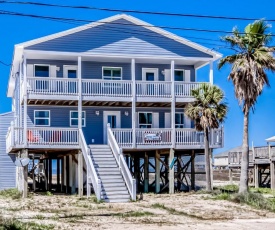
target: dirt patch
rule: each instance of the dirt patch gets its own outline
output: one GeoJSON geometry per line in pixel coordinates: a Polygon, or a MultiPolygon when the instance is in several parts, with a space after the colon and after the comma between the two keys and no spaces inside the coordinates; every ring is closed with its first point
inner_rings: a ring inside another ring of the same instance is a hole
{"type": "Polygon", "coordinates": [[[144,229],[172,229],[186,228],[193,229],[235,229],[241,224],[237,229],[255,229],[258,225],[262,229],[266,229],[274,227],[275,221],[275,214],[270,212],[254,209],[246,205],[237,204],[227,201],[209,199],[208,194],[188,193],[179,193],[174,195],[163,194],[159,195],[155,194],[144,194],[144,198],[142,201],[125,203],[124,204],[118,203],[113,204],[105,203],[95,203],[93,198],[89,199],[73,196],[57,195],[53,196],[39,195],[35,194],[30,198],[23,200],[16,200],[9,198],[0,197],[0,214],[2,218],[15,219],[24,222],[30,222],[47,226],[52,226],[56,229],[137,229],[141,230],[144,229]]]}

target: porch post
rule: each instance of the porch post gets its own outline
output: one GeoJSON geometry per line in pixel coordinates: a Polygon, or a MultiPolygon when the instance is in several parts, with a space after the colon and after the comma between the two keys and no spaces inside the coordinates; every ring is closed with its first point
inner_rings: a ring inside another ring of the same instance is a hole
{"type": "Polygon", "coordinates": [[[23,95],[24,101],[24,111],[23,118],[24,124],[23,129],[23,133],[24,147],[27,147],[27,69],[26,58],[24,55],[23,62],[23,81],[24,91],[23,95]]]}
{"type": "Polygon", "coordinates": [[[169,194],[173,194],[174,192],[174,166],[171,164],[174,158],[174,149],[171,148],[169,154],[169,194]]]}
{"type": "Polygon", "coordinates": [[[159,161],[160,157],[160,151],[158,150],[156,150],[155,157],[155,192],[158,193],[160,192],[160,159],[159,161]]]}
{"type": "Polygon", "coordinates": [[[210,61],[209,66],[210,64],[209,77],[209,81],[212,86],[213,84],[213,61],[210,61]]]}
{"type": "Polygon", "coordinates": [[[83,196],[83,156],[82,151],[79,150],[78,155],[78,194],[79,196],[83,196]]]}
{"type": "Polygon", "coordinates": [[[81,61],[81,57],[78,57],[77,75],[78,79],[78,98],[79,96],[78,105],[78,129],[81,130],[82,128],[82,81],[81,70],[81,66],[82,62],[81,61]]]}
{"type": "Polygon", "coordinates": [[[135,59],[132,59],[131,62],[131,67],[132,85],[132,133],[132,144],[133,148],[136,148],[136,88],[135,71],[135,59]]]}
{"type": "Polygon", "coordinates": [[[171,127],[172,131],[171,136],[172,148],[176,147],[175,146],[175,92],[174,75],[174,71],[175,67],[174,60],[172,60],[171,63],[171,83],[172,81],[171,88],[171,127]]]}

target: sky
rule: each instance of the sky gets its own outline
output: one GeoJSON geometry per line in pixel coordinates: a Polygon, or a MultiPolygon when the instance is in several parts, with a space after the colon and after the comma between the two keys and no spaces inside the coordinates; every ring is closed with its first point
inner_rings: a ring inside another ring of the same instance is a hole
{"type": "MultiPolygon", "coordinates": [[[[129,10],[136,10],[188,14],[222,16],[246,18],[267,19],[275,19],[274,10],[275,2],[268,0],[232,0],[228,1],[214,0],[176,0],[172,1],[156,0],[133,0],[129,1],[123,0],[95,0],[91,1],[85,0],[54,0],[33,0],[33,2],[39,2],[72,5],[80,5],[91,6],[101,8],[109,8],[129,10]]],[[[20,17],[0,14],[0,61],[10,65],[12,58],[14,45],[26,41],[69,29],[86,23],[75,24],[60,22],[51,20],[37,19],[25,17],[20,17]]],[[[263,94],[259,97],[254,114],[250,114],[249,135],[249,142],[257,146],[266,145],[265,139],[275,135],[275,119],[273,119],[275,112],[275,75],[268,72],[271,88],[265,88],[263,94]]],[[[226,120],[224,124],[224,148],[215,150],[216,153],[241,145],[242,141],[243,117],[242,112],[234,95],[233,84],[226,79],[230,71],[229,65],[221,70],[217,70],[217,66],[215,62],[214,69],[214,84],[218,85],[224,91],[229,109],[226,120]]],[[[241,31],[249,23],[254,21],[197,18],[129,13],[129,14],[154,25],[176,27],[212,30],[232,31],[233,26],[237,26],[241,31]]],[[[84,10],[44,7],[27,5],[9,4],[0,3],[0,10],[10,11],[47,16],[90,20],[94,21],[117,14],[115,12],[111,12],[95,10],[84,10]]],[[[231,54],[231,50],[223,48],[224,44],[219,41],[223,33],[215,33],[199,32],[187,30],[177,30],[167,29],[169,31],[206,47],[216,50],[225,56],[231,54]]],[[[6,97],[10,66],[6,66],[0,63],[0,73],[1,77],[0,90],[0,113],[11,111],[11,99],[6,97]]],[[[204,67],[197,72],[197,81],[209,81],[209,67],[204,67]]],[[[270,32],[275,33],[275,29],[271,27],[270,32]]]]}

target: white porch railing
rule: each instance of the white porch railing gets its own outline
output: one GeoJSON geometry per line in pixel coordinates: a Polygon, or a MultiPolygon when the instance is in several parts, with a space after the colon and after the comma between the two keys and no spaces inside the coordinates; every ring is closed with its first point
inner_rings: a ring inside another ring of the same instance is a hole
{"type": "MultiPolygon", "coordinates": [[[[172,136],[173,128],[158,128],[146,129],[136,128],[136,144],[137,148],[141,147],[143,146],[147,148],[164,147],[170,148],[173,146],[172,140],[172,136]]],[[[175,129],[175,142],[176,148],[192,147],[197,148],[204,148],[204,132],[199,132],[194,129],[190,128],[184,128],[182,129],[175,129]]],[[[133,129],[125,129],[117,128],[112,130],[113,134],[119,146],[123,148],[133,148],[133,129]]],[[[223,128],[218,128],[220,129],[215,129],[210,131],[209,136],[209,140],[210,148],[217,148],[223,146],[223,128]]]]}
{"type": "Polygon", "coordinates": [[[28,77],[27,80],[27,93],[31,94],[48,95],[78,95],[78,79],[62,78],[39,77],[38,77],[28,77]]]}
{"type": "Polygon", "coordinates": [[[85,96],[105,96],[126,97],[131,97],[132,95],[132,81],[119,80],[115,81],[111,80],[97,80],[85,79],[83,80],[82,81],[82,95],[85,96]]]}
{"type": "Polygon", "coordinates": [[[139,97],[167,97],[167,98],[171,97],[171,82],[159,81],[137,81],[136,84],[136,95],[139,97]]]}
{"type": "Polygon", "coordinates": [[[182,98],[185,97],[192,97],[192,90],[196,89],[204,82],[175,82],[175,96],[178,97],[182,98]]]}
{"type": "Polygon", "coordinates": [[[125,181],[132,200],[136,200],[136,181],[132,176],[130,171],[126,163],[122,152],[110,127],[110,124],[107,125],[107,130],[108,144],[111,148],[117,162],[121,171],[123,177],[125,181]]]}
{"type": "Polygon", "coordinates": [[[84,159],[86,163],[87,169],[87,196],[90,196],[90,187],[89,189],[88,185],[91,180],[92,186],[93,184],[94,191],[98,200],[101,200],[101,189],[102,191],[101,181],[98,177],[92,161],[90,155],[90,151],[88,147],[83,133],[82,130],[79,130],[79,142],[80,148],[82,151],[84,159]]]}

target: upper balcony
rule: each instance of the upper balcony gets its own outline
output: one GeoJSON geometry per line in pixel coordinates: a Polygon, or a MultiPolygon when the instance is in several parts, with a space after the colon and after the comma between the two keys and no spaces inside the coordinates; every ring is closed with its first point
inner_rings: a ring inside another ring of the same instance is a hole
{"type": "MultiPolygon", "coordinates": [[[[114,81],[106,80],[82,79],[81,83],[82,97],[83,101],[120,101],[131,102],[134,95],[133,91],[135,90],[136,100],[138,102],[170,102],[173,94],[172,92],[173,88],[172,84],[174,84],[174,93],[176,102],[190,102],[194,100],[191,94],[192,90],[198,88],[202,82],[173,82],[175,83],[164,81],[142,81],[118,80],[114,81]],[[135,89],[133,86],[134,83],[135,89]]],[[[60,78],[27,77],[27,98],[30,100],[78,100],[79,92],[79,83],[78,79],[60,78]]],[[[21,88],[24,85],[22,81],[21,88]]],[[[24,92],[24,88],[23,90],[20,92],[24,92]]]]}

